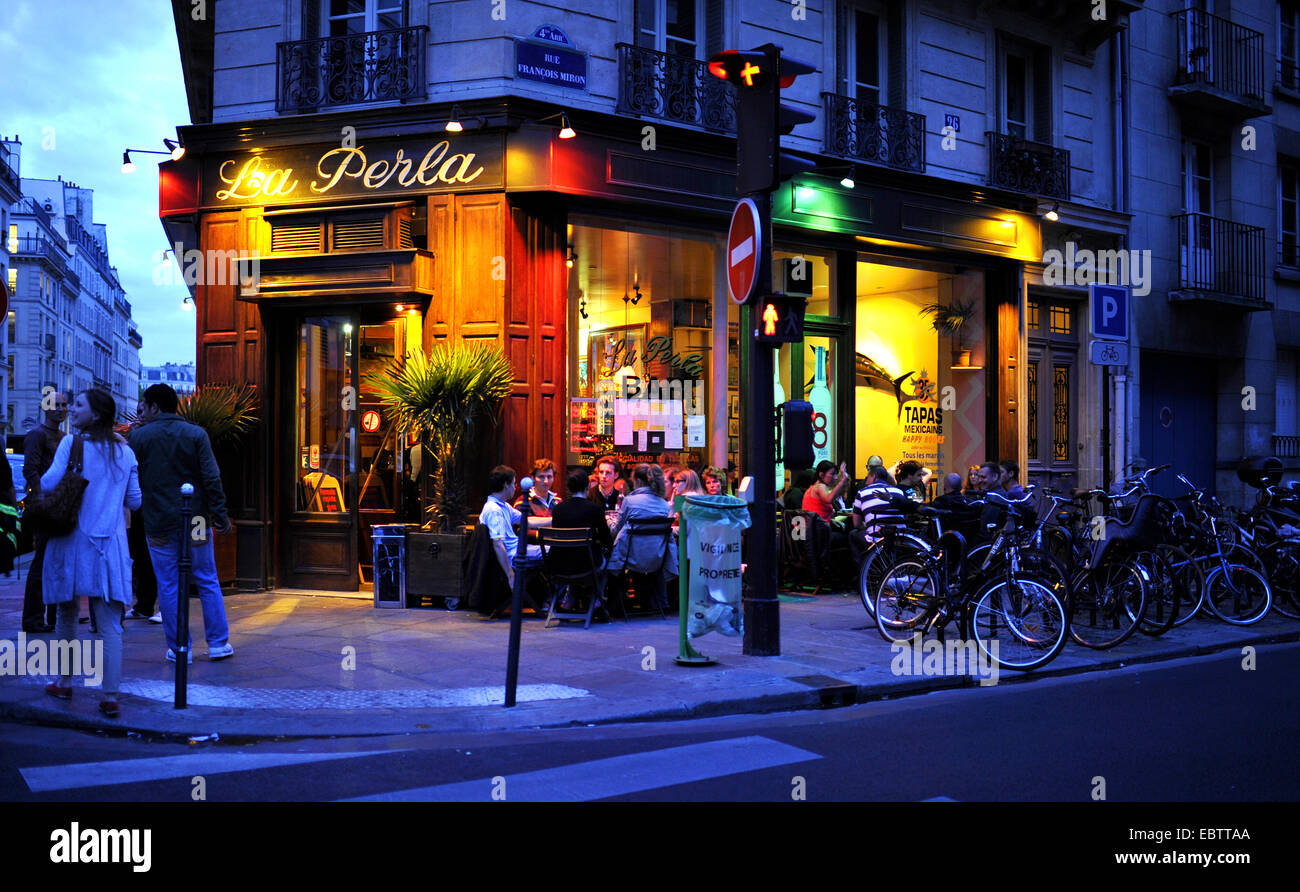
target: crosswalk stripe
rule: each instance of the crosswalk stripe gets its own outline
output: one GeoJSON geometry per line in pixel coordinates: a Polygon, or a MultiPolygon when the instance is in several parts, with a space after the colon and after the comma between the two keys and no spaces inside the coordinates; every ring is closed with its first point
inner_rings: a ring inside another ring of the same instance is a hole
{"type": "Polygon", "coordinates": [[[348,753],[255,753],[210,751],[184,755],[21,768],[20,773],[33,793],[83,788],[261,769],[322,761],[355,758],[399,752],[391,749],[348,753]]]}
{"type": "Polygon", "coordinates": [[[441,802],[490,801],[499,789],[506,801],[588,801],[823,758],[818,754],[760,736],[712,741],[596,760],[518,774],[395,791],[356,798],[342,801],[418,801],[441,802]]]}

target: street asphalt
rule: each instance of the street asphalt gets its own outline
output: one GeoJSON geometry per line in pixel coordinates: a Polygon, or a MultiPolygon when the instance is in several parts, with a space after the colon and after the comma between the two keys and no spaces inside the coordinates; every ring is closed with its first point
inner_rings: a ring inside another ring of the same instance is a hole
{"type": "MultiPolygon", "coordinates": [[[[0,719],[92,729],[110,729],[189,738],[217,734],[222,738],[307,737],[553,727],[824,708],[980,683],[973,675],[895,673],[904,660],[879,635],[854,593],[782,597],[780,656],[745,656],[741,639],[712,634],[693,641],[696,649],[717,661],[711,666],[677,665],[678,621],[657,616],[543,628],[543,619],[524,616],[516,707],[503,707],[510,620],[486,620],[471,612],[440,609],[376,609],[370,600],[284,590],[226,597],[233,658],[209,661],[198,600],[190,602],[195,655],[189,674],[188,708],[173,708],[175,664],[166,662],[162,625],[128,619],[125,630],[121,714],[113,720],[99,714],[99,692],[75,678],[72,701],[59,701],[43,693],[46,678],[0,673],[0,719]]],[[[1199,617],[1157,639],[1138,634],[1111,651],[1092,651],[1072,643],[1046,668],[1030,673],[1001,670],[997,684],[1032,683],[1036,677],[1108,670],[1114,667],[1300,639],[1300,623],[1273,613],[1254,626],[1238,627],[1199,617]]],[[[23,577],[0,578],[0,641],[20,641],[23,577]]]]}

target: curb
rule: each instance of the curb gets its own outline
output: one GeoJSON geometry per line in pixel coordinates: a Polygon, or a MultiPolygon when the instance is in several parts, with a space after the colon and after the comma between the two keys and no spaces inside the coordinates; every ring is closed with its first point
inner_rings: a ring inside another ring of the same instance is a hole
{"type": "MultiPolygon", "coordinates": [[[[821,710],[914,696],[939,691],[981,687],[978,679],[968,676],[915,676],[889,682],[849,683],[808,687],[784,677],[780,682],[800,686],[790,690],[774,690],[756,695],[708,699],[693,703],[621,708],[615,703],[593,699],[590,716],[572,715],[575,701],[543,701],[521,704],[508,712],[501,706],[418,710],[316,711],[310,714],[249,715],[212,707],[191,707],[178,716],[156,701],[125,700],[125,722],[100,716],[91,697],[78,698],[92,710],[85,714],[46,704],[41,688],[33,688],[33,698],[0,703],[0,719],[46,726],[122,735],[135,734],[182,741],[218,732],[222,739],[237,742],[257,740],[377,736],[406,733],[479,733],[497,730],[555,729],[616,724],[675,721],[736,715],[821,710]],[[134,708],[137,702],[151,704],[145,709],[134,708]]],[[[1023,684],[1039,678],[1061,677],[1207,655],[1251,645],[1283,644],[1300,641],[1300,629],[1289,632],[1272,632],[1215,644],[1184,644],[1159,652],[1114,657],[1080,665],[1051,667],[1035,672],[1008,672],[997,684],[1023,684]]]]}

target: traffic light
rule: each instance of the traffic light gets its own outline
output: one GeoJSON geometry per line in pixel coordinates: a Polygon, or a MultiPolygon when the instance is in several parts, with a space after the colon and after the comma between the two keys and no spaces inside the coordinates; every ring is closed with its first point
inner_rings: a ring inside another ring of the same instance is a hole
{"type": "Polygon", "coordinates": [[[779,136],[791,133],[795,126],[815,120],[817,115],[780,103],[780,90],[793,84],[798,75],[816,72],[815,66],[783,55],[779,46],[766,44],[756,49],[747,51],[727,50],[716,54],[709,59],[709,72],[734,84],[738,92],[737,127],[737,192],[743,194],[775,190],[783,179],[814,168],[816,162],[780,151],[779,136]]]}
{"type": "Polygon", "coordinates": [[[755,340],[760,343],[774,344],[787,343],[796,343],[802,341],[807,298],[803,296],[777,293],[762,298],[753,307],[756,329],[755,340]]]}
{"type": "Polygon", "coordinates": [[[805,470],[813,467],[815,455],[813,443],[813,406],[808,401],[787,401],[782,406],[783,455],[782,460],[786,468],[791,469],[805,470]]]}

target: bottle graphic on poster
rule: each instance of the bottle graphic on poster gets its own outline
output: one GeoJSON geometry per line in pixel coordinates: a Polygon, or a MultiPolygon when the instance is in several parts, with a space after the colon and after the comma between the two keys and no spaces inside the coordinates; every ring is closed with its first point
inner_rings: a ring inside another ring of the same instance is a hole
{"type": "Polygon", "coordinates": [[[813,442],[815,463],[824,460],[833,461],[832,452],[834,444],[831,395],[827,383],[827,348],[820,346],[814,347],[816,359],[816,372],[813,386],[809,394],[809,401],[813,408],[813,442]]]}
{"type": "MultiPolygon", "coordinates": [[[[778,407],[786,401],[785,391],[781,382],[780,371],[779,352],[778,361],[774,370],[774,407],[778,407]]],[[[778,494],[784,489],[784,465],[782,461],[777,461],[775,467],[775,489],[778,494]]]]}

